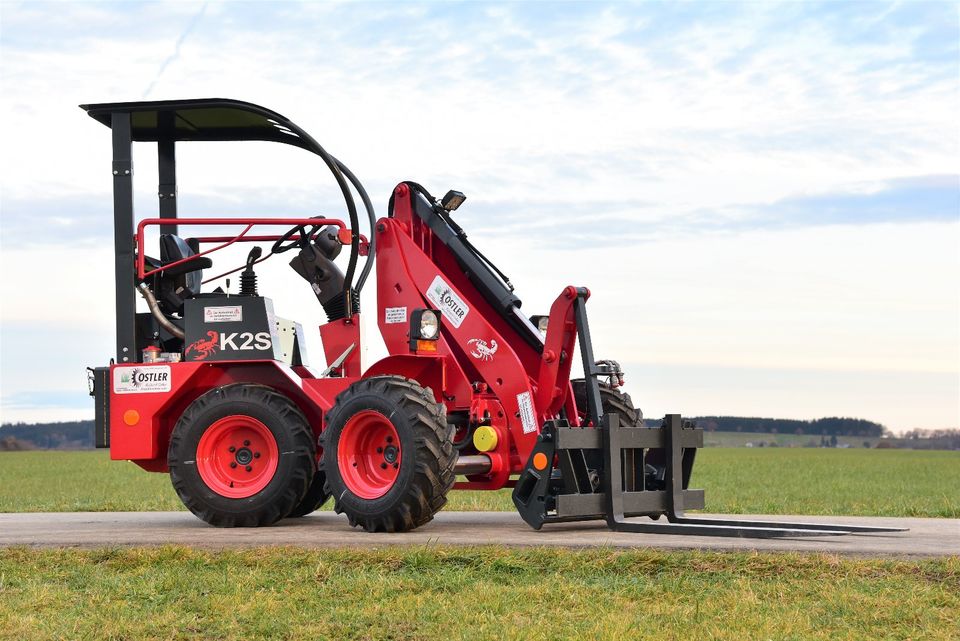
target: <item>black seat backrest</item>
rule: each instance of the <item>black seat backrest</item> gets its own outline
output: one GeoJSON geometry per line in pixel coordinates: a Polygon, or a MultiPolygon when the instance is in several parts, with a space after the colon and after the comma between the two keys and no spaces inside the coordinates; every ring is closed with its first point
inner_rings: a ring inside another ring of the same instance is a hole
{"type": "MultiPolygon", "coordinates": [[[[172,263],[196,255],[196,251],[182,238],[173,234],[161,234],[160,239],[160,257],[162,265],[172,263]]],[[[195,263],[197,268],[183,273],[184,280],[181,286],[189,290],[189,294],[194,296],[200,293],[202,278],[202,267],[209,266],[209,259],[198,259],[195,263]]],[[[192,264],[188,262],[185,266],[192,264]]]]}

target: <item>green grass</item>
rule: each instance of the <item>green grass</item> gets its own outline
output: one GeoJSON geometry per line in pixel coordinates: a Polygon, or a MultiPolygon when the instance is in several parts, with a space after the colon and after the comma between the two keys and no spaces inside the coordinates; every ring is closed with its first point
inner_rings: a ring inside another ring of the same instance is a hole
{"type": "MultiPolygon", "coordinates": [[[[779,447],[819,447],[821,435],[802,435],[787,433],[723,432],[711,432],[707,431],[704,435],[704,443],[707,448],[730,447],[745,447],[748,442],[757,447],[761,442],[767,445],[774,443],[779,447]]],[[[845,445],[855,448],[864,448],[864,443],[868,443],[871,448],[876,446],[880,439],[879,437],[868,437],[838,436],[838,444],[845,445]]]]}
{"type": "Polygon", "coordinates": [[[799,449],[704,449],[693,472],[692,486],[705,488],[708,511],[730,513],[943,517],[960,519],[960,451],[799,449]]]}
{"type": "MultiPolygon", "coordinates": [[[[706,449],[699,453],[692,485],[706,489],[707,511],[733,513],[866,515],[871,516],[919,516],[960,518],[960,452],[897,450],[742,448],[734,449],[706,449]]],[[[0,453],[0,512],[44,511],[183,510],[165,474],[146,473],[130,462],[111,462],[105,452],[62,452],[35,451],[0,453]]],[[[509,492],[473,492],[453,491],[446,510],[513,510],[509,492]]]]}
{"type": "Polygon", "coordinates": [[[960,558],[920,561],[842,560],[832,556],[639,551],[417,547],[368,551],[274,548],[216,552],[172,547],[91,551],[0,549],[0,638],[21,641],[58,638],[81,639],[409,639],[413,640],[508,639],[531,641],[569,639],[677,640],[812,639],[956,639],[960,623],[960,558]]]}

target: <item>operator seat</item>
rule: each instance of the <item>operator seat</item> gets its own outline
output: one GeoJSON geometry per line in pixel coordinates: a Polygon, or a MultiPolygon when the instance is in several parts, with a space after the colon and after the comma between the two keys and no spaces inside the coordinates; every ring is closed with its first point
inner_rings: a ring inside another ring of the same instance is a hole
{"type": "MultiPolygon", "coordinates": [[[[203,268],[212,267],[212,261],[206,257],[199,257],[159,273],[154,288],[162,311],[167,314],[182,313],[184,300],[198,296],[201,288],[203,268]]],[[[197,255],[198,244],[195,239],[186,240],[174,234],[161,234],[160,239],[160,267],[197,255]]]]}

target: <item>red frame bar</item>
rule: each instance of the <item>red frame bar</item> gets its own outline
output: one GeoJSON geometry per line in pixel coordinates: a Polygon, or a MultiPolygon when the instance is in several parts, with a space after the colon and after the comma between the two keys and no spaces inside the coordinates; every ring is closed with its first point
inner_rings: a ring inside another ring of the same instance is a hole
{"type": "MultiPolygon", "coordinates": [[[[257,236],[244,238],[247,232],[255,225],[279,225],[292,226],[335,225],[342,231],[347,229],[344,222],[336,219],[316,218],[180,218],[176,220],[176,225],[246,225],[245,229],[238,235],[218,246],[184,259],[179,260],[149,272],[145,272],[144,232],[146,227],[170,224],[170,219],[153,218],[145,219],[138,224],[135,241],[137,249],[136,264],[138,278],[143,279],[150,275],[154,274],[216,251],[237,242],[253,242],[279,239],[282,235],[272,236],[257,236]]],[[[229,237],[209,237],[208,242],[218,242],[229,237]]]]}

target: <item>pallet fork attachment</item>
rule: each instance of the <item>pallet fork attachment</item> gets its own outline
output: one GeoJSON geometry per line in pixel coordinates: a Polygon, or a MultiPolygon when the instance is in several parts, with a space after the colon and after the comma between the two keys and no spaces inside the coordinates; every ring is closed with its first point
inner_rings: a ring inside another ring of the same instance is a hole
{"type": "Polygon", "coordinates": [[[611,531],[753,538],[805,537],[900,531],[904,529],[834,524],[796,523],[687,517],[685,510],[704,508],[704,491],[688,488],[697,448],[703,447],[703,431],[675,414],[668,414],[659,428],[620,425],[617,414],[603,414],[597,377],[606,373],[595,365],[585,305],[589,292],[578,288],[574,309],[586,382],[587,427],[572,427],[563,419],[548,421],[543,427],[536,446],[514,488],[513,500],[522,518],[536,530],[546,523],[605,519],[611,531]],[[636,516],[667,517],[668,523],[628,520],[636,516]]]}

